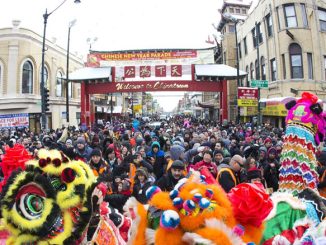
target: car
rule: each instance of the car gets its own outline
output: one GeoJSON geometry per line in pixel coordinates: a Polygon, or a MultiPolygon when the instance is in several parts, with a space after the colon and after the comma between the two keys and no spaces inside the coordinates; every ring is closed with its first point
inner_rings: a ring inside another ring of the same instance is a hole
{"type": "Polygon", "coordinates": [[[162,123],[163,122],[158,121],[154,121],[154,122],[149,123],[149,127],[154,128],[152,129],[156,128],[160,128],[162,123]]]}
{"type": "Polygon", "coordinates": [[[147,116],[143,116],[142,119],[144,122],[149,122],[150,120],[151,119],[147,116]]]}
{"type": "Polygon", "coordinates": [[[163,114],[162,113],[159,117],[160,120],[167,120],[167,115],[163,114]]]}

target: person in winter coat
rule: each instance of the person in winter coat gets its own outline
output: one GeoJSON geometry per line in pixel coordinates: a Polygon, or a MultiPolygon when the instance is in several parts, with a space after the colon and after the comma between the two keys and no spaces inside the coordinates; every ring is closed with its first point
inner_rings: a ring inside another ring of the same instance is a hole
{"type": "Polygon", "coordinates": [[[217,176],[217,166],[212,160],[213,156],[211,151],[204,151],[203,154],[203,160],[199,162],[192,166],[193,169],[199,171],[204,167],[208,167],[207,168],[213,176],[215,179],[217,176]]]}
{"type": "Polygon", "coordinates": [[[131,196],[130,185],[129,181],[121,176],[116,176],[113,182],[112,187],[112,193],[109,194],[105,196],[104,200],[109,203],[112,207],[117,209],[120,213],[123,213],[123,207],[130,196],[131,196]]]}
{"type": "Polygon", "coordinates": [[[259,153],[257,162],[258,166],[256,167],[263,169],[267,166],[267,148],[265,146],[261,146],[258,151],[259,153]]]}
{"type": "Polygon", "coordinates": [[[234,155],[230,160],[229,164],[225,164],[223,163],[219,166],[218,171],[217,180],[218,182],[224,190],[224,191],[228,193],[231,189],[240,183],[239,178],[238,176],[243,166],[243,158],[239,155],[234,155]]]}
{"type": "Polygon", "coordinates": [[[279,184],[278,185],[279,177],[279,167],[280,167],[278,162],[276,159],[277,150],[273,147],[272,147],[268,150],[267,155],[267,164],[264,169],[264,178],[266,181],[267,188],[272,188],[274,192],[278,190],[279,184]]]}
{"type": "Polygon", "coordinates": [[[147,189],[151,187],[151,183],[148,179],[148,174],[146,169],[141,167],[136,170],[135,181],[133,188],[132,196],[134,196],[137,200],[138,201],[143,204],[147,204],[148,199],[147,201],[146,193],[147,189]]]}
{"type": "Polygon", "coordinates": [[[185,165],[182,161],[178,160],[177,160],[172,163],[171,167],[168,171],[168,172],[155,182],[155,186],[156,185],[163,191],[169,191],[173,190],[173,189],[178,182],[178,181],[184,177],[183,173],[185,169],[185,165]]]}
{"type": "Polygon", "coordinates": [[[102,153],[100,149],[96,148],[92,150],[90,161],[88,163],[94,174],[96,176],[102,181],[107,182],[111,181],[111,177],[110,168],[108,164],[102,157],[102,153]]]}
{"type": "Polygon", "coordinates": [[[149,162],[151,163],[153,167],[153,171],[156,177],[156,179],[158,179],[163,176],[165,167],[166,167],[167,163],[164,157],[164,153],[161,149],[160,151],[160,146],[159,142],[155,141],[154,141],[151,146],[151,151],[147,152],[147,155],[146,153],[149,162]]]}
{"type": "Polygon", "coordinates": [[[83,158],[85,162],[88,162],[90,160],[92,151],[92,148],[87,145],[84,137],[79,137],[76,142],[76,150],[77,154],[83,158]]]}

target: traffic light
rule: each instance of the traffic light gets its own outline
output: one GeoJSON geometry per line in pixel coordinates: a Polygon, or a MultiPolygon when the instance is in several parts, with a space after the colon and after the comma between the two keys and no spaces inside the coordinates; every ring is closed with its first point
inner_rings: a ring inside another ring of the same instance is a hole
{"type": "Polygon", "coordinates": [[[44,89],[44,111],[46,112],[50,110],[49,107],[49,89],[45,88],[44,89]]]}

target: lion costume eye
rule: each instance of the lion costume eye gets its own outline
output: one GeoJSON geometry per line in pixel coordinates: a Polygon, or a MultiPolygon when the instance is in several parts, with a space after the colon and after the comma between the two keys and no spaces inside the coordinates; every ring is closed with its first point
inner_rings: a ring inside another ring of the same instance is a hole
{"type": "Polygon", "coordinates": [[[15,206],[16,209],[18,213],[19,213],[24,217],[29,220],[33,220],[38,218],[41,216],[42,212],[44,209],[44,200],[45,198],[35,194],[28,193],[21,195],[21,197],[16,201],[15,206]]]}

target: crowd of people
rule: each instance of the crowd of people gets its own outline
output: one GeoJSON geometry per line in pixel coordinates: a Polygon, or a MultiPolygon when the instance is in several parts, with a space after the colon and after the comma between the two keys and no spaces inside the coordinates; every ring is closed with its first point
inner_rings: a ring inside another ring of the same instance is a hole
{"type": "MultiPolygon", "coordinates": [[[[189,173],[192,169],[200,171],[209,171],[212,177],[227,192],[240,183],[248,182],[250,183],[261,182],[269,194],[278,190],[280,155],[282,149],[284,130],[266,125],[258,127],[249,123],[237,125],[233,123],[222,124],[210,122],[201,122],[193,118],[187,118],[180,116],[167,121],[162,121],[160,126],[152,127],[146,122],[136,119],[132,121],[124,122],[117,120],[102,127],[93,127],[92,129],[84,130],[72,127],[48,131],[37,134],[26,129],[20,130],[2,130],[0,137],[0,154],[4,154],[7,147],[11,147],[19,142],[35,157],[40,148],[53,149],[58,149],[71,159],[81,159],[89,164],[95,175],[108,186],[108,191],[104,199],[113,207],[122,212],[122,207],[130,196],[134,196],[142,204],[147,204],[146,190],[155,184],[164,191],[171,191],[179,181],[189,173]]],[[[318,154],[320,181],[319,186],[322,190],[326,186],[325,170],[326,162],[326,151],[321,143],[318,154]]]]}

